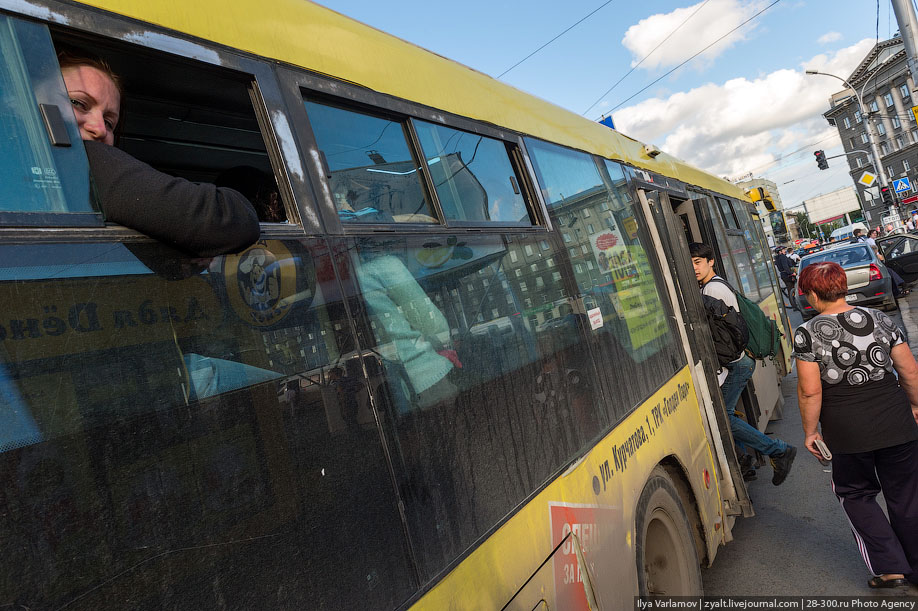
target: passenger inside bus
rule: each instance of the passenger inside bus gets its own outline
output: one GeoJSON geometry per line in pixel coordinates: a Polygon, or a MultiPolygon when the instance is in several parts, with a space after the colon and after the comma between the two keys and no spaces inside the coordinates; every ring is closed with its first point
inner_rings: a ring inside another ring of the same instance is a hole
{"type": "Polygon", "coordinates": [[[64,81],[83,140],[100,206],[107,220],[132,228],[193,256],[208,257],[242,250],[256,241],[260,234],[257,214],[249,201],[235,190],[206,183],[197,183],[161,172],[115,147],[115,133],[120,117],[121,95],[118,78],[104,61],[77,53],[64,51],[58,57],[64,81]]]}

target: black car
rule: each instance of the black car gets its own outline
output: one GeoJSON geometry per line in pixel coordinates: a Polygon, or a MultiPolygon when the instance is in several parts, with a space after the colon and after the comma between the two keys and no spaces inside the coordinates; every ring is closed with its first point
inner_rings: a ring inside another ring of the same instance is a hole
{"type": "Polygon", "coordinates": [[[886,265],[897,273],[905,283],[911,283],[918,280],[918,236],[910,234],[899,234],[875,240],[885,259],[886,265]]]}
{"type": "MultiPolygon", "coordinates": [[[[837,263],[845,270],[848,286],[847,302],[852,304],[878,307],[888,310],[894,310],[898,307],[893,291],[892,275],[870,245],[866,241],[853,244],[842,244],[805,257],[800,262],[797,275],[807,266],[818,262],[829,261],[837,263]]],[[[797,286],[796,297],[803,318],[807,320],[815,316],[817,312],[797,286]]]]}

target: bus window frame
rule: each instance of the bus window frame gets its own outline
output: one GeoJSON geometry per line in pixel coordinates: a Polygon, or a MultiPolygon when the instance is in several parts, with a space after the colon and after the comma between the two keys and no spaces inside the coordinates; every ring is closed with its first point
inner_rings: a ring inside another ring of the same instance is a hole
{"type": "MultiPolygon", "coordinates": [[[[200,70],[228,70],[247,80],[250,100],[288,219],[286,223],[260,223],[263,238],[299,236],[304,233],[320,235],[325,231],[314,222],[316,215],[306,213],[302,194],[311,193],[292,131],[280,121],[271,120],[278,116],[285,118],[290,116],[272,65],[264,59],[150,24],[144,23],[140,32],[137,22],[129,18],[84,7],[47,2],[47,10],[22,13],[15,18],[32,17],[48,29],[53,39],[83,40],[92,45],[110,48],[115,52],[122,52],[126,48],[136,50],[136,57],[151,52],[156,55],[163,54],[176,61],[200,70]]],[[[100,230],[121,240],[156,241],[141,233],[115,223],[92,224],[91,229],[100,230]]],[[[70,222],[62,226],[77,229],[82,225],[70,222]]],[[[57,227],[62,223],[49,221],[48,226],[57,227]]],[[[69,216],[61,213],[46,213],[56,216],[69,216]]]]}
{"type": "Polygon", "coordinates": [[[319,188],[313,193],[329,235],[348,235],[371,232],[397,233],[404,230],[414,233],[473,232],[524,232],[547,233],[551,230],[546,209],[535,182],[535,176],[523,141],[524,135],[476,121],[318,74],[285,66],[278,66],[277,73],[287,106],[290,110],[288,117],[306,155],[309,178],[319,188]],[[403,122],[409,135],[409,143],[422,171],[425,192],[438,216],[438,223],[345,224],[341,222],[326,178],[324,162],[305,109],[305,100],[328,105],[342,109],[403,122]],[[507,158],[513,166],[532,224],[495,221],[449,221],[444,217],[412,120],[419,120],[502,141],[507,149],[507,158]]]}

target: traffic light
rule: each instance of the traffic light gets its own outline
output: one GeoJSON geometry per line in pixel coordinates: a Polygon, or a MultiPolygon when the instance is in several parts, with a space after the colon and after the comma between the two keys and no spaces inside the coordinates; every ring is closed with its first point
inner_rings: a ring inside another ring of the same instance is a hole
{"type": "Polygon", "coordinates": [[[881,199],[884,205],[890,206],[893,205],[894,201],[892,192],[889,186],[881,186],[880,191],[881,199]]]}
{"type": "Polygon", "coordinates": [[[828,164],[823,150],[819,150],[814,152],[816,158],[818,169],[823,170],[828,169],[828,164]]]}

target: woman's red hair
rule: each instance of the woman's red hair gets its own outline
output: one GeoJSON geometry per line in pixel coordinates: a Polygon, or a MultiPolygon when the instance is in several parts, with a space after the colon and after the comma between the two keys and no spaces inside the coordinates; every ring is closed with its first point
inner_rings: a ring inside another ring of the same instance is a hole
{"type": "Polygon", "coordinates": [[[798,278],[798,287],[805,295],[812,290],[821,301],[834,302],[844,297],[847,293],[847,278],[843,269],[839,264],[832,262],[820,262],[805,267],[798,278]]]}

